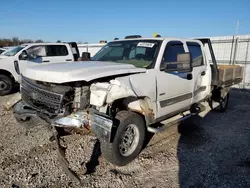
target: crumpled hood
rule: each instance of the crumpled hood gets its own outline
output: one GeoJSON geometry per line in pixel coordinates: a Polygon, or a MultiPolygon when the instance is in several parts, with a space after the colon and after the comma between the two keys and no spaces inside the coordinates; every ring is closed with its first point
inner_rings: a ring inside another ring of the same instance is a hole
{"type": "Polygon", "coordinates": [[[118,75],[130,73],[139,73],[146,72],[146,68],[137,68],[130,64],[126,64],[111,62],[88,61],[84,61],[85,62],[62,63],[38,64],[33,63],[28,66],[23,73],[23,76],[35,80],[47,82],[58,83],[63,83],[77,81],[90,81],[95,79],[114,75],[118,75]]]}

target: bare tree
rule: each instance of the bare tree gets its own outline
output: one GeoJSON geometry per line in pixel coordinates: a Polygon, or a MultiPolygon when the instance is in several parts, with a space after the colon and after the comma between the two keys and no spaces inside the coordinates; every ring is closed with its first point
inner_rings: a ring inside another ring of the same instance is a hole
{"type": "MultiPolygon", "coordinates": [[[[17,37],[13,37],[12,39],[0,38],[0,46],[4,46],[2,47],[9,46],[15,46],[26,43],[34,43],[34,41],[30,39],[25,39],[21,40],[17,37]]],[[[35,41],[37,43],[43,43],[44,41],[40,39],[35,41]]]]}
{"type": "Polygon", "coordinates": [[[19,45],[20,42],[18,37],[14,37],[12,38],[13,44],[14,45],[19,45]]]}
{"type": "Polygon", "coordinates": [[[29,43],[33,43],[35,41],[28,39],[24,39],[20,41],[20,44],[29,43]]]}

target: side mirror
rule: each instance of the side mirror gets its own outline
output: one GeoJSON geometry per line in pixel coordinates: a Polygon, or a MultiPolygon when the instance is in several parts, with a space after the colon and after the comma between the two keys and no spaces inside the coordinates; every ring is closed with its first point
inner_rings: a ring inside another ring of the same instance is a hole
{"type": "Polygon", "coordinates": [[[183,73],[188,72],[192,72],[192,58],[190,53],[181,53],[183,54],[178,54],[177,57],[177,62],[172,62],[168,64],[167,65],[167,71],[177,71],[183,73]]]}
{"type": "Polygon", "coordinates": [[[22,52],[19,56],[19,60],[27,60],[28,59],[28,55],[26,50],[22,51],[22,52]]]}

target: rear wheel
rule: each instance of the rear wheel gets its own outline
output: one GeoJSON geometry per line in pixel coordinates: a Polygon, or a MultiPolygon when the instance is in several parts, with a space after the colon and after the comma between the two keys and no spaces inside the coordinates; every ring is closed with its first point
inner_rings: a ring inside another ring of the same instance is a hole
{"type": "Polygon", "coordinates": [[[228,106],[229,98],[229,93],[227,93],[227,94],[223,99],[221,96],[219,103],[219,105],[217,106],[215,106],[215,102],[211,100],[209,102],[210,108],[215,111],[220,112],[225,112],[228,106]]]}
{"type": "Polygon", "coordinates": [[[116,119],[118,123],[117,128],[117,130],[112,143],[106,142],[101,140],[101,150],[103,155],[105,159],[114,164],[118,166],[123,166],[129,163],[137,157],[141,151],[144,143],[146,129],[145,131],[145,124],[141,116],[133,112],[125,111],[121,111],[116,114],[116,119]]]}
{"type": "Polygon", "coordinates": [[[3,96],[11,93],[13,89],[13,84],[14,86],[13,78],[12,80],[9,76],[5,75],[1,74],[3,75],[0,75],[0,96],[3,96]]]}

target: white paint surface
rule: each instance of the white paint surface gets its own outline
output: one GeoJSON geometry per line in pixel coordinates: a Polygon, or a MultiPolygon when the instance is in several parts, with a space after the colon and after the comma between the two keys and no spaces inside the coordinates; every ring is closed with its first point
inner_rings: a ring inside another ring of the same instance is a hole
{"type": "Polygon", "coordinates": [[[47,82],[58,83],[63,83],[77,81],[89,81],[98,78],[115,75],[130,73],[135,73],[146,72],[146,69],[142,68],[137,68],[130,64],[125,64],[110,62],[85,61],[85,62],[60,63],[52,64],[47,64],[31,65],[25,70],[23,75],[31,79],[47,82]]]}

